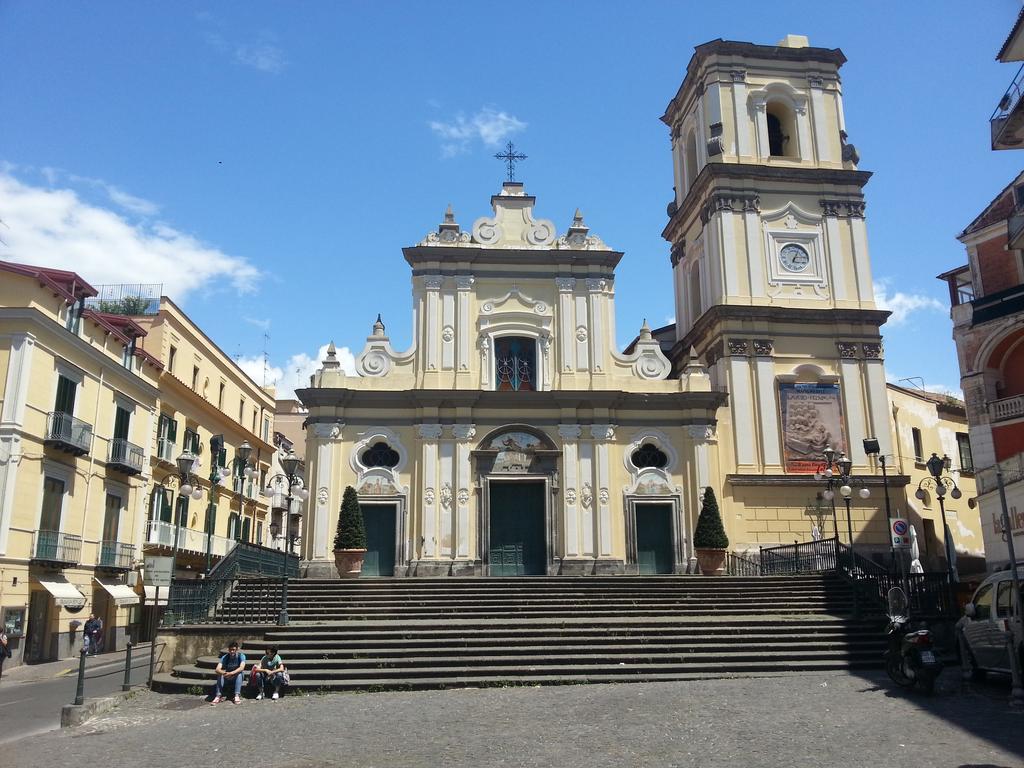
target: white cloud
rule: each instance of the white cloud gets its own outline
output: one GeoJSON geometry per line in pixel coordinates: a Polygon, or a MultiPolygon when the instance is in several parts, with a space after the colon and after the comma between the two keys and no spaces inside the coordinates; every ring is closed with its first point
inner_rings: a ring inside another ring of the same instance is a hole
{"type": "Polygon", "coordinates": [[[939,301],[933,297],[921,294],[906,293],[899,291],[890,294],[889,280],[885,279],[876,279],[874,287],[874,295],[875,301],[879,308],[888,310],[892,313],[887,322],[888,325],[897,326],[906,322],[910,315],[921,310],[945,312],[947,308],[939,301]]]}
{"type": "Polygon", "coordinates": [[[510,136],[525,129],[528,124],[505,112],[489,107],[484,107],[469,118],[459,113],[452,122],[430,121],[428,125],[435,134],[442,139],[442,157],[451,157],[468,151],[473,141],[479,141],[488,147],[497,147],[510,136]]]}
{"type": "MultiPolygon", "coordinates": [[[[163,222],[129,221],[116,212],[87,202],[72,188],[47,188],[22,182],[8,171],[0,171],[0,217],[6,225],[4,240],[6,247],[0,247],[0,259],[76,271],[92,284],[136,282],[163,283],[163,292],[181,302],[193,291],[215,285],[228,286],[241,293],[254,291],[261,272],[246,259],[229,255],[163,222]]],[[[114,187],[97,180],[85,180],[88,185],[101,187],[109,194],[114,187]]],[[[136,205],[136,214],[147,206],[136,205]]],[[[139,201],[143,199],[128,195],[131,200],[139,201]]],[[[51,170],[49,177],[58,178],[51,170]]]]}
{"type": "Polygon", "coordinates": [[[285,60],[283,52],[280,48],[268,43],[257,43],[253,44],[236,44],[234,51],[234,56],[237,61],[260,71],[277,74],[285,67],[285,60]]]}
{"type": "MultiPolygon", "coordinates": [[[[151,201],[132,195],[111,184],[99,179],[70,175],[70,181],[80,184],[86,184],[101,189],[115,205],[129,212],[144,216],[154,216],[160,211],[159,206],[151,201]]],[[[51,168],[46,168],[42,170],[50,186],[59,185],[61,174],[59,170],[51,168]]]]}
{"type": "Polygon", "coordinates": [[[244,315],[243,321],[265,331],[269,330],[271,326],[271,318],[252,318],[244,315]]]}
{"type": "MultiPolygon", "coordinates": [[[[295,389],[308,387],[311,375],[322,366],[322,361],[326,357],[328,345],[321,346],[315,355],[311,356],[303,352],[291,355],[283,366],[269,365],[264,371],[264,361],[262,356],[245,357],[239,358],[236,362],[257,384],[277,387],[276,398],[281,399],[295,398],[295,389]]],[[[355,356],[348,347],[340,347],[335,351],[342,369],[348,375],[356,375],[355,356]]]]}

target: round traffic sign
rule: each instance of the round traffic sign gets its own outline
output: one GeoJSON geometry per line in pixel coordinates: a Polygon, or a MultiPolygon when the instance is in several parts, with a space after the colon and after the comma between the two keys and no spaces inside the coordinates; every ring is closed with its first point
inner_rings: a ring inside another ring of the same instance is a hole
{"type": "Polygon", "coordinates": [[[908,534],[908,526],[907,521],[900,519],[894,521],[893,526],[893,532],[898,535],[902,536],[908,534]]]}

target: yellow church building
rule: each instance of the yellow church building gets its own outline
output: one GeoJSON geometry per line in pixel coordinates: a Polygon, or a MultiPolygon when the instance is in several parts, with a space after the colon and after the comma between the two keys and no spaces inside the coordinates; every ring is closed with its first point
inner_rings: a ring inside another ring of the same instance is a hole
{"type": "MultiPolygon", "coordinates": [[[[803,36],[790,35],[775,46],[716,40],[697,47],[682,84],[661,118],[669,128],[676,191],[663,234],[669,245],[677,322],[654,331],[644,324],[625,352],[615,349],[615,270],[623,255],[594,234],[577,209],[564,230],[538,213],[523,184],[509,180],[491,200],[491,212],[464,228],[449,208],[437,229],[403,252],[412,274],[415,338],[409,350],[394,350],[379,316],[357,361],[358,376],[344,374],[332,348],[308,388],[297,393],[308,410],[306,455],[312,492],[302,550],[308,576],[333,576],[332,542],[344,487],[357,488],[369,533],[363,576],[692,573],[696,570],[693,533],[705,487],[717,492],[732,550],[742,552],[819,535],[846,537],[846,510],[822,512],[824,449],[851,457],[854,477],[848,525],[862,551],[883,559],[891,552],[888,516],[905,516],[934,535],[935,513],[915,496],[927,455],[904,461],[900,428],[887,387],[881,328],[889,314],[874,303],[863,190],[870,178],[845,134],[840,50],[812,47],[803,36]]],[[[965,503],[974,494],[970,473],[960,473],[964,496],[952,534],[977,536],[977,516],[965,503]]],[[[924,419],[940,455],[957,447],[940,421],[948,417],[928,402],[937,419],[924,419]]]]}

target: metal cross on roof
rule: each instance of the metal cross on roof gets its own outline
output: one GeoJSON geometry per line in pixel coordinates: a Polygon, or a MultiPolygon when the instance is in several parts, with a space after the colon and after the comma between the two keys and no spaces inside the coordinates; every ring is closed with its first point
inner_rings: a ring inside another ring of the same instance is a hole
{"type": "Polygon", "coordinates": [[[515,167],[516,161],[528,159],[525,154],[515,152],[514,143],[508,142],[505,153],[495,153],[494,157],[505,162],[507,166],[507,171],[508,181],[514,181],[515,167]]]}

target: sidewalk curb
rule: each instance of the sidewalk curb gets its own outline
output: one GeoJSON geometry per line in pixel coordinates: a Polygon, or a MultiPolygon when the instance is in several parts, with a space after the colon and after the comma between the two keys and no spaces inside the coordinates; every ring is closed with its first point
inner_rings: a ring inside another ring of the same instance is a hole
{"type": "Polygon", "coordinates": [[[87,720],[97,715],[105,713],[113,709],[127,699],[135,695],[142,687],[136,687],[130,690],[117,692],[109,696],[90,699],[86,699],[82,705],[68,704],[63,706],[61,710],[61,728],[75,727],[80,725],[87,720]]]}

